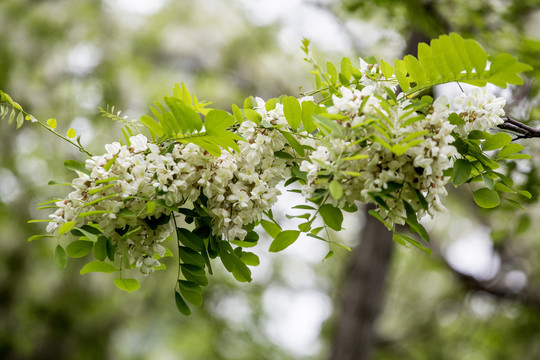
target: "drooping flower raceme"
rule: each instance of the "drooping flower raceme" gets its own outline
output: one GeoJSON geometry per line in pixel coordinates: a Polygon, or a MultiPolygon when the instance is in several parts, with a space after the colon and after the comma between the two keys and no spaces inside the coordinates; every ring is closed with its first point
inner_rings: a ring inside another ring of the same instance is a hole
{"type": "MultiPolygon", "coordinates": [[[[408,205],[419,217],[445,210],[440,199],[447,195],[445,187],[450,178],[445,173],[459,156],[453,144],[453,133],[463,136],[474,130],[486,130],[502,122],[504,100],[488,93],[483,89],[475,89],[460,95],[451,101],[444,97],[418,105],[404,96],[393,96],[398,82],[394,78],[377,80],[379,67],[363,63],[363,77],[354,85],[341,88],[325,106],[315,105],[334,122],[331,132],[308,133],[301,128],[293,132],[279,102],[269,109],[261,98],[257,98],[254,109],[261,118],[260,123],[247,120],[237,124],[235,130],[244,140],[238,142],[238,151],[228,150],[215,157],[195,143],[173,141],[157,144],[150,142],[143,135],[131,136],[128,146],[115,143],[105,145],[106,153],[86,160],[86,167],[72,183],[74,190],[64,199],[56,202],[57,208],[46,230],[53,232],[69,221],[79,228],[90,223],[99,228],[102,235],[109,239],[116,255],[127,258],[130,265],[147,274],[161,265],[159,259],[166,253],[162,243],[172,232],[173,208],[188,207],[199,200],[211,219],[211,233],[225,240],[244,240],[248,233],[249,225],[258,223],[275,202],[280,193],[276,185],[291,176],[291,166],[301,165],[296,169],[305,173],[306,182],[302,189],[307,198],[312,198],[319,191],[326,191],[330,182],[337,182],[343,194],[326,196],[325,200],[340,208],[358,201],[377,204],[379,215],[393,223],[403,224],[408,205]],[[288,132],[305,150],[305,156],[300,159],[283,133],[288,132]],[[448,119],[453,112],[463,119],[463,125],[452,125],[448,119]],[[286,156],[276,156],[277,151],[286,156]]],[[[313,98],[305,97],[300,102],[312,102],[313,98]]]]}
{"type": "MultiPolygon", "coordinates": [[[[101,156],[95,156],[86,161],[87,172],[78,172],[79,176],[72,183],[74,189],[67,198],[56,203],[58,208],[51,218],[47,231],[52,232],[66,222],[74,221],[77,228],[89,223],[97,224],[105,236],[111,239],[121,256],[127,256],[130,262],[146,274],[161,263],[156,258],[162,257],[166,250],[161,244],[173,229],[168,220],[171,214],[170,206],[181,206],[194,202],[203,194],[206,198],[209,215],[212,219],[212,232],[227,240],[244,239],[247,233],[245,226],[260,220],[264,211],[270,209],[280,193],[276,185],[285,179],[289,172],[286,161],[274,156],[274,152],[285,150],[285,138],[274,128],[260,128],[250,120],[240,124],[239,132],[247,141],[239,143],[240,153],[224,152],[216,158],[197,145],[176,143],[167,150],[149,142],[142,134],[130,138],[130,146],[113,143],[105,146],[107,153],[101,156]],[[150,201],[154,204],[150,209],[147,205],[150,201]],[[155,220],[165,218],[163,224],[155,220]]],[[[287,126],[280,107],[270,112],[259,110],[264,119],[278,126],[287,126]]]]}
{"type": "Polygon", "coordinates": [[[428,213],[433,216],[436,212],[445,210],[440,199],[447,195],[445,186],[451,178],[444,174],[459,156],[455,147],[452,132],[464,137],[473,130],[487,130],[502,123],[504,100],[489,93],[484,89],[476,88],[460,95],[450,104],[446,96],[439,97],[431,106],[416,108],[402,94],[395,99],[390,99],[388,93],[394,93],[396,84],[393,80],[377,82],[377,87],[371,77],[364,76],[355,87],[341,87],[339,95],[332,95],[332,105],[327,108],[329,113],[344,116],[339,121],[342,131],[327,138],[302,162],[301,170],[307,172],[308,184],[303,193],[310,198],[317,189],[326,189],[328,182],[323,180],[329,172],[340,183],[345,195],[340,199],[332,199],[334,205],[341,207],[346,203],[353,204],[358,201],[378,204],[378,212],[393,223],[403,224],[406,216],[405,201],[411,206],[419,218],[428,213]],[[463,125],[452,125],[449,120],[450,113],[457,113],[464,121],[463,125]]]}

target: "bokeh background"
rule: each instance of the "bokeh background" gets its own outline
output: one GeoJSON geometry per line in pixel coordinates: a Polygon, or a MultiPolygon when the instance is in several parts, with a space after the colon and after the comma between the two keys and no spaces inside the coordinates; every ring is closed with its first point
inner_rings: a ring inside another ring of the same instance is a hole
{"type": "MultiPolygon", "coordinates": [[[[64,194],[65,189],[46,185],[49,180],[68,181],[71,175],[62,166],[64,158],[85,159],[82,154],[30,123],[19,130],[3,122],[0,128],[0,359],[362,359],[540,359],[540,208],[537,204],[539,188],[540,139],[524,140],[533,160],[508,164],[504,170],[534,195],[522,210],[506,205],[492,211],[481,211],[474,204],[469,190],[449,187],[448,214],[424,220],[432,235],[432,257],[410,248],[395,247],[382,231],[367,231],[372,220],[361,213],[348,216],[344,232],[335,235],[356,249],[323,261],[326,245],[305,237],[280,254],[267,254],[268,239],[262,239],[259,254],[262,260],[251,284],[238,284],[228,274],[218,271],[205,291],[205,303],[189,317],[180,316],[174,305],[175,259],[168,260],[169,271],[161,271],[142,281],[142,289],[129,295],[113,287],[111,275],[99,274],[78,275],[85,259],[70,261],[66,270],[57,270],[53,260],[54,241],[26,242],[31,235],[45,231],[43,226],[26,221],[48,215],[36,209],[38,203],[64,194]],[[339,355],[337,348],[364,347],[355,355],[339,355]],[[351,300],[371,313],[350,315],[351,300]],[[378,257],[371,243],[384,247],[386,256],[378,257]],[[353,269],[363,263],[368,281],[353,269]],[[350,328],[342,327],[344,317],[354,320],[350,328]],[[347,332],[359,341],[343,340],[347,332]]],[[[184,82],[200,99],[213,101],[215,107],[227,110],[250,94],[268,99],[282,94],[299,95],[299,88],[310,89],[310,67],[302,61],[301,38],[308,37],[320,61],[375,55],[388,61],[414,51],[417,43],[453,31],[478,40],[489,53],[508,52],[535,67],[522,87],[496,91],[508,99],[507,113],[534,126],[540,115],[538,92],[540,84],[540,5],[537,0],[510,1],[498,0],[343,0],[0,0],[0,87],[39,119],[57,118],[60,130],[74,127],[92,153],[101,153],[105,143],[120,139],[120,126],[100,116],[99,107],[114,106],[132,119],[146,113],[149,105],[169,92],[175,82],[184,82]]],[[[284,220],[291,200],[289,196],[274,211],[284,220]]],[[[436,92],[459,91],[449,86],[436,92]]]]}

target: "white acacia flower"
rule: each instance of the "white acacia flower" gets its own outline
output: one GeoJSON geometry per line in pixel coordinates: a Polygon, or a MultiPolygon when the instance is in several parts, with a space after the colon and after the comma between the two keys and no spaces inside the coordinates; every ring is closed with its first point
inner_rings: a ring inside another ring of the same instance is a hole
{"type": "Polygon", "coordinates": [[[145,151],[148,147],[148,142],[147,138],[143,135],[142,134],[138,134],[138,135],[130,137],[131,148],[132,148],[134,152],[140,152],[145,151]]]}

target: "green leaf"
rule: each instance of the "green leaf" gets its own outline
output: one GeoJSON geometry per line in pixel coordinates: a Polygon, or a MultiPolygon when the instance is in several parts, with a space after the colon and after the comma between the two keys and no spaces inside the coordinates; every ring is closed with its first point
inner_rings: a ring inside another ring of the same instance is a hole
{"type": "Polygon", "coordinates": [[[418,58],[420,62],[423,66],[427,76],[433,84],[436,80],[441,77],[434,62],[431,47],[425,43],[419,43],[418,48],[418,58]]]}
{"type": "Polygon", "coordinates": [[[66,252],[62,246],[61,245],[57,245],[55,249],[54,257],[55,263],[59,269],[65,269],[67,265],[67,257],[66,252]]]}
{"type": "Polygon", "coordinates": [[[339,231],[341,230],[342,223],[343,221],[343,217],[342,213],[340,209],[330,204],[325,204],[320,207],[319,212],[324,221],[324,223],[334,230],[339,231]]]}
{"type": "Polygon", "coordinates": [[[491,138],[492,135],[484,131],[476,130],[472,130],[468,135],[468,139],[478,139],[476,140],[483,139],[487,139],[491,138]]]}
{"type": "Polygon", "coordinates": [[[147,201],[145,206],[146,208],[146,215],[151,214],[156,208],[156,203],[153,201],[147,201]]]}
{"type": "Polygon", "coordinates": [[[509,144],[512,140],[512,136],[506,133],[501,132],[494,135],[484,141],[481,146],[484,151],[494,150],[502,148],[509,144]]]}
{"type": "Polygon", "coordinates": [[[257,124],[258,124],[261,122],[262,118],[262,116],[256,111],[252,109],[248,109],[246,107],[243,111],[247,119],[257,124]]]}
{"type": "Polygon", "coordinates": [[[241,259],[246,265],[254,266],[258,266],[260,264],[260,260],[258,256],[256,254],[249,252],[242,252],[241,259]]]}
{"type": "Polygon", "coordinates": [[[330,194],[335,200],[339,200],[343,195],[344,193],[343,188],[340,182],[336,180],[332,180],[329,185],[329,190],[330,194]]]}
{"type": "Polygon", "coordinates": [[[493,190],[494,188],[494,179],[490,177],[485,173],[484,172],[481,176],[484,182],[484,183],[488,189],[493,190]]]}
{"type": "Polygon", "coordinates": [[[500,198],[497,191],[486,188],[482,188],[475,191],[473,194],[474,201],[482,208],[493,208],[499,205],[500,201],[500,198]]]}
{"type": "Polygon", "coordinates": [[[192,264],[180,264],[180,268],[186,280],[193,282],[199,285],[204,286],[208,285],[208,280],[205,273],[204,269],[192,264]]]}
{"type": "Polygon", "coordinates": [[[101,261],[92,261],[92,262],[85,264],[81,270],[80,269],[80,274],[83,275],[87,273],[96,272],[98,272],[109,273],[114,272],[119,270],[114,266],[112,264],[101,261]]]}
{"type": "Polygon", "coordinates": [[[202,251],[204,247],[204,243],[202,239],[198,236],[186,229],[182,228],[177,228],[177,236],[181,243],[197,252],[201,252],[202,251]]]}
{"type": "Polygon", "coordinates": [[[428,248],[423,246],[420,242],[406,235],[399,233],[394,233],[394,241],[399,242],[397,243],[403,244],[407,242],[413,245],[422,251],[430,255],[432,254],[432,250],[428,248]]]}
{"type": "Polygon", "coordinates": [[[514,200],[506,198],[503,199],[505,200],[511,204],[512,205],[524,211],[525,211],[525,209],[521,204],[514,200]]]}
{"type": "Polygon", "coordinates": [[[269,236],[275,239],[282,231],[281,227],[275,223],[265,220],[261,220],[260,224],[269,236]]]}
{"type": "Polygon", "coordinates": [[[394,71],[392,66],[388,63],[385,61],[381,59],[380,62],[380,68],[383,75],[386,79],[388,79],[392,77],[394,71]]]}
{"type": "Polygon", "coordinates": [[[292,209],[311,210],[316,210],[316,208],[312,206],[306,205],[295,205],[297,206],[293,206],[292,209]]]}
{"type": "Polygon", "coordinates": [[[403,204],[406,211],[407,218],[405,220],[411,231],[416,233],[426,242],[430,242],[429,235],[426,230],[418,221],[416,213],[412,207],[407,201],[403,200],[403,204]]]}
{"type": "Polygon", "coordinates": [[[150,132],[150,133],[153,138],[157,136],[158,137],[162,137],[164,134],[164,130],[161,124],[151,117],[147,115],[143,115],[139,120],[143,125],[147,127],[150,132]]]}
{"type": "Polygon", "coordinates": [[[191,315],[191,311],[186,303],[178,291],[175,291],[175,301],[177,308],[181,314],[187,316],[191,315]]]}
{"type": "Polygon", "coordinates": [[[201,294],[202,290],[200,286],[193,282],[189,281],[182,280],[178,280],[179,290],[183,297],[190,303],[196,306],[202,305],[203,300],[201,294]]]}
{"type": "Polygon", "coordinates": [[[237,240],[231,240],[230,243],[239,247],[247,247],[245,248],[253,247],[257,245],[257,242],[253,242],[237,240]]]}
{"type": "Polygon", "coordinates": [[[400,60],[396,59],[394,63],[394,73],[398,81],[399,85],[404,92],[408,91],[410,87],[410,82],[408,78],[406,76],[407,73],[407,69],[405,64],[403,60],[400,60]]]}
{"type": "Polygon", "coordinates": [[[520,144],[514,143],[510,143],[502,148],[498,153],[497,155],[497,159],[501,159],[519,152],[523,150],[524,146],[520,144]]]}
{"type": "Polygon", "coordinates": [[[205,119],[204,124],[206,131],[206,133],[210,135],[215,134],[219,136],[220,132],[235,124],[235,118],[231,115],[225,111],[221,110],[211,110],[208,114],[205,119]]]}
{"type": "Polygon", "coordinates": [[[56,129],[57,125],[57,123],[56,119],[52,118],[51,118],[46,121],[48,122],[46,122],[49,127],[53,129],[56,129]]]}
{"type": "Polygon", "coordinates": [[[345,57],[343,58],[342,59],[340,65],[340,70],[347,80],[352,76],[352,70],[353,66],[351,61],[349,58],[345,57]]]}
{"type": "Polygon", "coordinates": [[[282,151],[275,151],[274,154],[276,157],[287,160],[291,160],[295,158],[290,154],[286,152],[282,151]]]}
{"type": "Polygon", "coordinates": [[[85,228],[75,228],[74,232],[78,234],[77,236],[81,236],[80,234],[84,235],[89,241],[93,242],[97,242],[98,238],[99,230],[98,231],[92,230],[93,229],[85,225],[85,228]]]}
{"type": "Polygon", "coordinates": [[[311,230],[311,222],[307,221],[309,222],[302,223],[298,225],[298,229],[302,232],[307,232],[311,230]]]}
{"type": "Polygon", "coordinates": [[[233,267],[232,273],[235,279],[240,282],[251,282],[252,280],[251,275],[251,271],[243,261],[235,255],[234,254],[232,258],[234,265],[234,269],[233,267]]]}
{"type": "Polygon", "coordinates": [[[283,111],[286,119],[291,128],[295,130],[299,127],[302,122],[302,111],[301,106],[298,100],[295,97],[289,96],[282,100],[283,104],[283,111]]]}
{"type": "Polygon", "coordinates": [[[88,241],[81,240],[77,240],[69,244],[65,249],[68,255],[69,256],[73,258],[78,258],[83,257],[90,253],[91,252],[93,247],[93,243],[88,241]]]}
{"type": "Polygon", "coordinates": [[[74,160],[65,160],[64,165],[64,167],[70,170],[77,171],[81,172],[85,174],[90,175],[90,171],[87,169],[86,169],[84,164],[74,160]]]}
{"type": "Polygon", "coordinates": [[[73,128],[69,128],[66,132],[66,136],[71,139],[75,137],[76,136],[76,132],[73,128]]]}
{"type": "Polygon", "coordinates": [[[93,253],[94,257],[98,260],[103,261],[107,258],[107,245],[108,239],[104,236],[100,236],[97,241],[93,246],[93,253]]]}
{"type": "Polygon", "coordinates": [[[369,156],[368,155],[364,155],[358,154],[360,155],[355,155],[347,157],[344,157],[340,159],[343,161],[351,161],[356,160],[369,158],[369,156]]]}
{"type": "Polygon", "coordinates": [[[463,119],[456,113],[451,113],[448,118],[450,124],[459,126],[460,125],[464,125],[465,123],[463,119]]]}
{"type": "Polygon", "coordinates": [[[286,230],[279,233],[271,244],[269,250],[271,252],[277,252],[281,251],[285,249],[295,242],[298,238],[300,234],[300,231],[292,230],[286,230]]]}
{"type": "Polygon", "coordinates": [[[202,121],[197,113],[187,106],[182,100],[172,97],[164,97],[164,101],[171,112],[167,112],[164,107],[157,103],[155,104],[160,108],[163,117],[162,122],[167,123],[170,135],[185,134],[200,130],[202,126],[202,121]]]}
{"type": "Polygon", "coordinates": [[[241,110],[240,109],[237,105],[233,104],[232,107],[233,114],[235,118],[237,123],[242,123],[244,120],[244,115],[243,115],[241,110]]]}
{"type": "Polygon", "coordinates": [[[114,280],[114,284],[121,290],[129,292],[132,292],[140,288],[140,285],[137,279],[130,278],[126,279],[116,278],[114,280]]]}
{"type": "Polygon", "coordinates": [[[294,137],[291,133],[284,131],[280,131],[280,133],[284,136],[291,147],[295,150],[298,155],[302,157],[305,156],[305,152],[303,147],[302,146],[294,137]]]}
{"type": "Polygon", "coordinates": [[[328,259],[332,257],[334,254],[334,252],[330,250],[326,255],[323,260],[323,261],[328,259]]]}
{"type": "Polygon", "coordinates": [[[520,72],[533,70],[533,68],[528,65],[518,62],[517,59],[509,54],[501,53],[494,57],[491,64],[488,81],[498,86],[505,88],[507,84],[522,85],[524,80],[518,75],[520,72]]]}
{"type": "Polygon", "coordinates": [[[457,186],[466,182],[469,178],[471,173],[472,167],[470,162],[464,159],[459,159],[454,162],[453,171],[453,180],[452,180],[455,186],[457,186]]]}
{"type": "Polygon", "coordinates": [[[404,61],[410,76],[411,80],[419,86],[425,86],[427,83],[427,79],[425,71],[423,67],[420,63],[418,59],[411,55],[404,56],[404,61]]]}
{"type": "Polygon", "coordinates": [[[70,221],[61,225],[59,229],[58,228],[58,233],[60,236],[63,235],[71,230],[75,225],[75,221],[70,221]]]}
{"type": "Polygon", "coordinates": [[[518,193],[518,194],[523,196],[529,199],[533,198],[532,197],[532,194],[529,192],[525,190],[519,190],[515,189],[516,193],[518,193]]]}
{"type": "Polygon", "coordinates": [[[85,212],[78,214],[77,218],[82,218],[88,216],[99,215],[107,213],[111,213],[114,211],[110,210],[95,210],[93,211],[85,212]]]}
{"type": "Polygon", "coordinates": [[[311,101],[305,101],[303,102],[302,103],[302,123],[303,125],[305,130],[309,133],[311,133],[317,129],[317,128],[313,121],[313,116],[315,113],[316,104],[311,101]]]}
{"type": "Polygon", "coordinates": [[[515,155],[510,155],[503,158],[503,160],[508,160],[525,159],[530,159],[531,157],[530,155],[526,154],[513,154],[515,155]]]}
{"type": "Polygon", "coordinates": [[[27,239],[29,240],[26,241],[32,241],[44,238],[50,238],[55,237],[54,235],[42,234],[38,235],[34,235],[27,239]]]}
{"type": "Polygon", "coordinates": [[[181,261],[186,264],[190,264],[195,265],[202,268],[204,267],[205,263],[204,257],[198,252],[197,252],[190,248],[182,246],[180,246],[179,249],[179,256],[181,261]]]}
{"type": "MultiPolygon", "coordinates": [[[[461,57],[459,53],[456,49],[452,40],[449,35],[441,35],[439,38],[441,45],[445,51],[444,55],[445,55],[446,62],[450,70],[456,79],[458,78],[462,71],[466,69],[461,61],[461,57]]],[[[459,35],[454,33],[455,40],[460,39],[459,35]]],[[[458,45],[457,41],[455,45],[458,45]]]]}
{"type": "Polygon", "coordinates": [[[409,186],[413,191],[415,193],[420,204],[424,210],[428,210],[429,205],[428,205],[427,201],[421,191],[415,188],[411,185],[409,183],[409,186]]]}

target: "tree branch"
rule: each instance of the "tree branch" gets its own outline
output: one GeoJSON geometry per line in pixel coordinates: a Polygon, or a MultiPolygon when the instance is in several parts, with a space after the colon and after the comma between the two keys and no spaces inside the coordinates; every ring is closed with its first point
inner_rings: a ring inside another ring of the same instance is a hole
{"type": "Polygon", "coordinates": [[[497,126],[498,128],[511,131],[515,133],[519,134],[514,140],[526,138],[531,138],[540,137],[540,129],[536,129],[522,123],[518,121],[514,120],[509,117],[505,117],[503,123],[497,126]]]}

